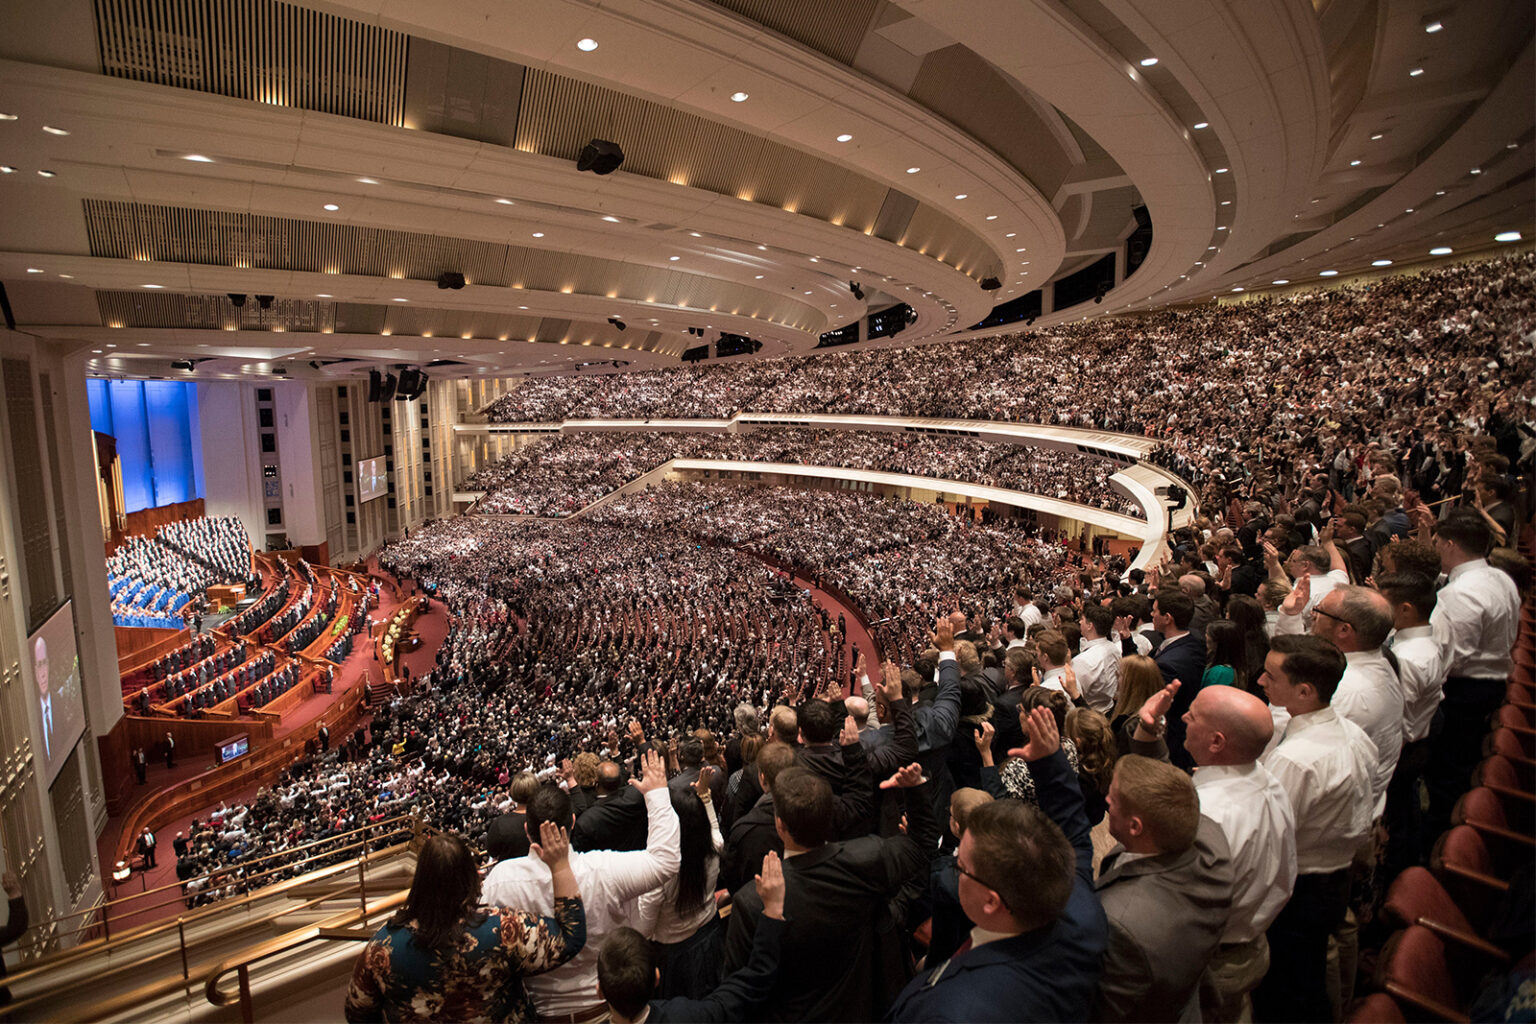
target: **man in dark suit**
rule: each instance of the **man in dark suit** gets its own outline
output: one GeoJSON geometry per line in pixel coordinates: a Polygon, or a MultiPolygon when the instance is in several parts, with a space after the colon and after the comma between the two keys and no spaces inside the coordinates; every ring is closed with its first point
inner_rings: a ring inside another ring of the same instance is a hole
{"type": "Polygon", "coordinates": [[[771,743],[762,748],[756,762],[759,782],[764,793],[751,808],[734,822],[730,830],[719,872],[719,885],[734,892],[751,881],[755,865],[761,865],[763,856],[769,852],[782,853],[783,845],[776,831],[772,787],[778,775],[795,764],[795,750],[785,743],[771,743]]]}
{"type": "Polygon", "coordinates": [[[530,842],[525,827],[527,818],[525,810],[519,809],[497,816],[488,824],[485,845],[487,853],[498,861],[526,855],[530,848],[530,842]]]}
{"type": "Polygon", "coordinates": [[[1001,763],[1006,758],[1008,750],[1022,746],[1025,740],[1018,716],[1018,711],[1025,691],[1031,683],[1033,666],[1028,649],[1020,647],[1009,650],[1004,662],[1004,675],[1006,687],[993,704],[993,720],[996,730],[993,742],[993,751],[995,763],[1001,763]]]}
{"type": "MultiPolygon", "coordinates": [[[[686,736],[678,746],[677,754],[680,771],[668,781],[669,788],[675,795],[692,791],[694,782],[699,778],[703,764],[703,743],[695,736],[686,736]]],[[[725,781],[722,773],[715,771],[711,773],[710,786],[712,801],[716,807],[723,807],[725,803],[725,781]]]]}
{"type": "MultiPolygon", "coordinates": [[[[924,884],[938,834],[920,767],[914,762],[881,785],[906,790],[908,833],[887,839],[871,836],[840,842],[827,842],[833,828],[833,793],[825,780],[803,768],[787,768],[774,782],[775,826],[784,844],[786,885],[784,954],[779,978],[762,1009],[762,1019],[784,1021],[873,1020],[886,1008],[907,977],[904,937],[915,923],[891,903],[911,883],[924,884]]],[[[737,890],[726,941],[724,972],[736,971],[748,963],[756,930],[764,912],[762,900],[750,885],[737,890]]]]}
{"type": "Polygon", "coordinates": [[[604,761],[598,768],[597,795],[595,803],[577,819],[571,838],[572,848],[582,852],[597,850],[645,850],[648,818],[643,796],[633,787],[626,785],[621,767],[613,761],[604,761]]]}
{"type": "Polygon", "coordinates": [[[1075,773],[1062,753],[1054,716],[1046,707],[1031,712],[1029,745],[1010,752],[1024,758],[1036,783],[1038,807],[1008,798],[983,805],[971,811],[956,857],[961,905],[976,928],[954,956],[940,964],[928,964],[903,990],[885,1016],[890,1021],[950,1021],[1087,1020],[1108,939],[1106,919],[1093,888],[1090,828],[1075,773]]]}
{"type": "Polygon", "coordinates": [[[1166,588],[1158,591],[1153,604],[1152,623],[1165,637],[1153,656],[1166,685],[1178,678],[1182,683],[1169,714],[1167,736],[1172,762],[1187,771],[1193,771],[1194,761],[1184,747],[1185,725],[1183,717],[1199,691],[1205,667],[1206,650],[1203,636],[1190,631],[1189,627],[1195,611],[1193,599],[1177,590],[1166,588]]]}

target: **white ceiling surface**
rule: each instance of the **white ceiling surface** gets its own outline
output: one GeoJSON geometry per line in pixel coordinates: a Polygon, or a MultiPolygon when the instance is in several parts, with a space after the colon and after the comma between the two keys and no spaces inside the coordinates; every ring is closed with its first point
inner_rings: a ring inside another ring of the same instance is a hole
{"type": "Polygon", "coordinates": [[[940,259],[808,215],[621,171],[606,178],[576,173],[568,162],[508,147],[99,75],[80,31],[52,33],[61,24],[89,31],[90,0],[17,0],[0,13],[0,273],[22,330],[102,350],[98,370],[126,374],[166,373],[166,361],[215,358],[199,374],[264,373],[261,363],[346,357],[370,362],[459,359],[455,372],[513,372],[623,357],[632,369],[672,365],[698,325],[763,341],[763,355],[809,351],[821,332],[861,319],[869,311],[846,288],[849,278],[915,306],[920,320],[896,344],[961,332],[992,306],[1052,279],[1093,208],[1066,199],[1124,203],[1128,184],[1149,208],[1155,239],[1144,265],[1096,306],[1076,307],[1042,321],[1205,298],[1272,279],[1315,280],[1319,269],[1361,271],[1375,258],[1426,259],[1431,245],[1493,246],[1493,233],[1520,229],[1530,238],[1533,66],[1529,8],[1511,0],[1471,0],[1447,7],[1419,0],[890,0],[868,37],[878,35],[916,56],[964,45],[1019,88],[1032,123],[1055,107],[1094,144],[1085,152],[1052,112],[1051,137],[1036,141],[1059,148],[1073,170],[1047,197],[983,139],[972,137],[887,84],[706,1],[333,0],[304,5],[472,52],[542,68],[744,130],[911,195],[984,241],[1003,268],[1003,290],[992,294],[940,259]],[[461,291],[437,290],[432,281],[91,257],[82,213],[85,198],[248,213],[537,248],[618,263],[601,294],[472,286],[461,291]],[[461,316],[465,311],[572,322],[571,345],[552,340],[116,328],[101,323],[94,290],[130,291],[159,283],[165,292],[268,295],[389,306],[396,301],[461,316]],[[1347,2],[1375,20],[1363,97],[1340,111],[1323,26],[1347,2]],[[636,289],[642,273],[674,275],[690,296],[687,306],[647,301],[636,289]],[[710,294],[728,288],[761,296],[734,314],[710,294]],[[655,330],[661,352],[620,351],[655,330]],[[612,315],[630,324],[622,336],[602,322],[612,315]],[[1443,15],[1444,31],[1423,31],[1431,16],[1443,15]],[[41,132],[43,124],[67,127],[67,138],[41,132]],[[589,36],[599,47],[587,53],[574,44],[589,36]]]}

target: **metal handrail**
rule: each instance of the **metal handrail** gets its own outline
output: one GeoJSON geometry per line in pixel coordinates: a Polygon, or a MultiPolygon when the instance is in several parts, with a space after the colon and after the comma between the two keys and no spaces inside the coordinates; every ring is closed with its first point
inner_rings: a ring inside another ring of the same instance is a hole
{"type": "MultiPolygon", "coordinates": [[[[138,926],[115,939],[111,938],[108,909],[115,905],[143,899],[147,895],[176,891],[176,903],[181,901],[181,881],[97,904],[89,908],[39,922],[31,927],[41,928],[77,917],[101,913],[105,935],[100,939],[88,940],[70,949],[31,962],[24,970],[8,975],[7,984],[13,984],[41,970],[79,959],[88,954],[110,950],[127,941],[137,941],[170,929],[178,922],[195,921],[207,916],[215,909],[231,909],[284,891],[304,879],[290,879],[231,900],[223,900],[178,916],[176,920],[138,926]]],[[[259,878],[276,871],[297,867],[373,842],[403,833],[407,823],[413,836],[420,833],[422,824],[414,815],[401,815],[336,835],[313,840],[287,851],[281,851],[252,859],[248,864],[256,864],[324,843],[372,832],[372,836],[331,849],[323,854],[310,855],[245,877],[259,878]]],[[[141,912],[172,904],[167,902],[135,910],[141,912]]],[[[197,877],[210,877],[223,872],[211,872],[197,877]]],[[[82,926],[73,930],[77,934],[86,928],[82,926]]]]}
{"type": "MultiPolygon", "coordinates": [[[[250,926],[267,924],[358,891],[362,910],[367,908],[366,866],[368,861],[396,855],[411,848],[412,843],[406,842],[364,855],[355,861],[333,866],[269,889],[259,895],[267,897],[283,891],[357,869],[359,881],[290,906],[286,906],[245,922],[250,926]]],[[[142,987],[129,994],[89,1008],[78,1019],[89,1020],[108,1015],[112,1011],[101,1008],[126,999],[125,1007],[134,1005],[133,1000],[156,997],[184,986],[207,968],[203,965],[191,968],[186,943],[185,928],[189,918],[182,916],[171,922],[179,931],[179,946],[145,954],[115,969],[141,971],[148,965],[179,955],[181,966],[179,976],[172,976],[142,987]]],[[[16,1013],[52,998],[52,992],[42,992],[0,1006],[0,1019],[14,1019],[16,1013]]],[[[216,904],[210,907],[222,913],[236,910],[250,902],[249,898],[216,904]]],[[[34,968],[5,978],[8,986],[27,980],[42,972],[34,968]]],[[[78,956],[48,964],[49,971],[84,957],[78,956]]],[[[380,902],[381,907],[390,900],[403,901],[407,892],[403,890],[380,902]]],[[[133,936],[136,940],[150,937],[151,932],[133,936]]],[[[95,948],[92,953],[103,953],[103,949],[95,948]]],[[[203,919],[214,915],[200,914],[203,919]]],[[[357,908],[346,913],[357,914],[357,908]]]]}

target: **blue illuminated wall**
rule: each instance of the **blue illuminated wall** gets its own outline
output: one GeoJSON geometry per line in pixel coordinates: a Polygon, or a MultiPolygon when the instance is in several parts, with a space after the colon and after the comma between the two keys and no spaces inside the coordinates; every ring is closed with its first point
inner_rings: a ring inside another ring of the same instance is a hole
{"type": "Polygon", "coordinates": [[[92,430],[114,436],[121,464],[125,509],[128,513],[203,497],[200,442],[195,385],[187,381],[87,380],[92,430]]]}

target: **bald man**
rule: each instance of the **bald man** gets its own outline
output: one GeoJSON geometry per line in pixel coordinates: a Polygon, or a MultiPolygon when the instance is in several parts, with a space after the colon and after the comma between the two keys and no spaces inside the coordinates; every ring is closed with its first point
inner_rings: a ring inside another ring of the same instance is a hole
{"type": "MultiPolygon", "coordinates": [[[[1228,841],[1233,869],[1233,897],[1222,940],[1202,979],[1200,989],[1202,1018],[1212,1022],[1236,1022],[1249,1012],[1249,996],[1270,966],[1266,931],[1289,898],[1297,875],[1294,815],[1289,795],[1259,761],[1273,734],[1273,722],[1266,703],[1236,687],[1203,687],[1184,716],[1186,749],[1195,762],[1194,780],[1202,815],[1218,825],[1228,841]]],[[[1163,720],[1181,683],[1173,682],[1148,699],[1131,725],[1130,752],[1167,759],[1163,720]]]]}
{"type": "Polygon", "coordinates": [[[1346,669],[1330,704],[1338,714],[1360,726],[1377,746],[1378,758],[1372,778],[1373,818],[1383,816],[1387,788],[1398,761],[1403,741],[1404,719],[1404,692],[1396,670],[1381,650],[1394,624],[1392,605],[1379,591],[1357,586],[1339,586],[1330,591],[1315,606],[1311,632],[1333,642],[1345,655],[1346,669]]]}

